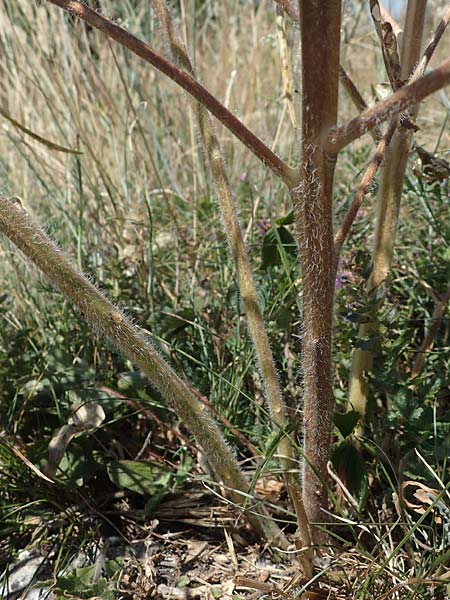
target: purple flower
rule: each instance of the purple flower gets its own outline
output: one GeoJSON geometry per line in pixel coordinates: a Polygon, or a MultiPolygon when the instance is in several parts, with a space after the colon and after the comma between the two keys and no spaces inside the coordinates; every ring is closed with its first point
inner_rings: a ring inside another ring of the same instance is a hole
{"type": "Polygon", "coordinates": [[[268,230],[269,230],[271,226],[270,224],[270,220],[266,218],[263,219],[255,223],[257,235],[263,237],[268,230]]]}
{"type": "Polygon", "coordinates": [[[185,225],[184,224],[181,228],[180,232],[180,236],[183,241],[185,241],[187,240],[189,231],[187,226],[185,225]]]}
{"type": "Polygon", "coordinates": [[[353,273],[352,275],[351,271],[346,270],[338,273],[335,280],[335,289],[341,289],[348,281],[353,282],[354,280],[353,273]]]}

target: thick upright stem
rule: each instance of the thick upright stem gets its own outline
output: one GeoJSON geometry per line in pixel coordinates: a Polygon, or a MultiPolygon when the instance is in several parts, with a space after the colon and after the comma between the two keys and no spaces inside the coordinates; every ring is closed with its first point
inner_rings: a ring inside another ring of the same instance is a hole
{"type": "MultiPolygon", "coordinates": [[[[302,63],[302,119],[301,160],[298,185],[291,189],[303,280],[303,338],[302,359],[304,383],[304,449],[303,486],[305,507],[310,522],[320,522],[324,520],[323,508],[328,505],[325,483],[330,450],[334,405],[331,349],[334,290],[334,261],[332,215],[332,194],[336,155],[328,155],[324,148],[325,132],[335,125],[337,119],[341,7],[341,0],[299,1],[300,15],[302,63]]],[[[319,529],[314,529],[313,538],[320,542],[319,529]]]]}
{"type": "MultiPolygon", "coordinates": [[[[391,267],[403,185],[413,133],[410,129],[399,128],[387,153],[382,175],[378,199],[373,258],[373,269],[367,285],[367,292],[372,295],[376,289],[382,299],[381,288],[387,277],[391,267]]],[[[408,5],[401,56],[402,68],[401,79],[408,80],[420,56],[426,4],[426,0],[410,0],[408,5]]],[[[373,351],[356,348],[353,353],[350,381],[349,407],[357,411],[364,417],[366,413],[368,397],[368,389],[367,372],[371,369],[373,361],[373,351]]],[[[361,325],[359,332],[360,339],[372,335],[378,329],[375,321],[361,325]]],[[[417,104],[410,112],[410,118],[415,119],[418,109],[417,104]]]]}
{"type": "Polygon", "coordinates": [[[7,236],[63,293],[82,314],[90,325],[114,344],[120,352],[140,368],[159,391],[167,404],[177,415],[195,438],[198,445],[205,453],[217,479],[225,486],[234,502],[247,509],[246,514],[257,534],[262,538],[287,547],[287,541],[274,522],[249,496],[249,483],[240,469],[235,457],[225,442],[219,429],[207,409],[186,384],[165,361],[139,329],[104,296],[85,276],[78,272],[57,247],[31,219],[16,200],[0,197],[0,232],[7,236]]]}
{"type": "MultiPolygon", "coordinates": [[[[253,275],[229,181],[221,148],[210,116],[202,104],[195,102],[193,107],[213,176],[219,203],[224,228],[228,241],[240,292],[247,317],[249,331],[254,344],[255,353],[260,369],[270,413],[273,423],[281,435],[277,453],[280,464],[283,469],[287,490],[297,517],[298,530],[297,534],[305,553],[301,556],[306,578],[311,578],[313,574],[311,535],[303,504],[299,477],[296,471],[297,465],[290,436],[287,432],[289,425],[273,358],[253,275]]],[[[184,44],[175,28],[165,0],[150,0],[161,24],[163,33],[174,57],[186,71],[195,76],[193,67],[184,44]]]]}

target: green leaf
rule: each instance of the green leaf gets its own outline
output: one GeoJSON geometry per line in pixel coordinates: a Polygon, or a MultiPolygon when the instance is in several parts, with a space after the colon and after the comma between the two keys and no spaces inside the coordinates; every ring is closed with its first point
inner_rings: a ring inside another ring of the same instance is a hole
{"type": "Polygon", "coordinates": [[[362,504],[366,497],[368,488],[367,475],[367,471],[364,459],[361,453],[351,442],[346,440],[340,444],[334,449],[332,457],[332,463],[334,468],[337,472],[339,477],[344,483],[352,495],[362,504]]]}
{"type": "Polygon", "coordinates": [[[360,349],[364,351],[371,351],[376,349],[379,344],[380,341],[378,337],[374,336],[374,337],[359,339],[354,341],[353,346],[355,348],[360,349]]]}
{"type": "Polygon", "coordinates": [[[178,579],[177,583],[177,587],[180,588],[188,586],[190,582],[190,579],[188,575],[183,575],[178,579]]]}
{"type": "Polygon", "coordinates": [[[161,329],[165,334],[167,336],[176,336],[182,332],[183,330],[192,325],[196,315],[192,308],[184,308],[175,313],[166,314],[162,320],[161,325],[161,329]]]}
{"type": "Polygon", "coordinates": [[[140,371],[129,371],[125,372],[119,373],[118,383],[118,387],[120,391],[126,391],[145,388],[149,385],[149,381],[147,377],[140,371]]]}
{"type": "Polygon", "coordinates": [[[337,428],[344,438],[348,437],[354,430],[360,418],[360,413],[354,410],[344,413],[335,413],[334,418],[334,423],[337,428]]]}
{"type": "Polygon", "coordinates": [[[95,597],[99,597],[103,600],[114,600],[117,596],[114,588],[115,584],[108,581],[103,577],[94,582],[93,580],[95,573],[96,565],[89,565],[91,566],[82,567],[65,576],[58,578],[56,585],[53,591],[56,599],[59,600],[74,598],[78,599],[89,599],[95,597]]]}
{"type": "Polygon", "coordinates": [[[262,264],[263,268],[282,264],[282,254],[283,250],[287,253],[294,256],[296,255],[296,246],[295,241],[292,235],[283,225],[279,227],[270,229],[264,236],[262,250],[262,264]]]}
{"type": "Polygon", "coordinates": [[[59,465],[58,479],[69,481],[73,484],[80,487],[87,481],[100,469],[100,465],[95,459],[92,452],[90,443],[88,439],[84,438],[81,442],[73,443],[66,451],[59,465]]]}
{"type": "Polygon", "coordinates": [[[289,225],[294,223],[294,213],[292,209],[286,216],[282,217],[281,217],[275,221],[276,225],[280,226],[283,225],[289,225]]]}
{"type": "Polygon", "coordinates": [[[110,462],[107,467],[108,476],[113,483],[118,487],[122,489],[128,489],[142,495],[155,495],[163,491],[170,491],[171,487],[170,484],[173,477],[172,473],[160,465],[155,463],[124,460],[110,462]]]}
{"type": "Polygon", "coordinates": [[[125,558],[120,556],[115,558],[105,561],[103,568],[104,573],[107,579],[112,579],[120,574],[125,562],[125,558]]]}

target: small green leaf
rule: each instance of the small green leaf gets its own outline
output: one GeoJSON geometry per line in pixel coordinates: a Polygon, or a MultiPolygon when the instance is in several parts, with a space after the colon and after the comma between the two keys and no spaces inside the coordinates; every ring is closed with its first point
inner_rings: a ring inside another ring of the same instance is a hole
{"type": "Polygon", "coordinates": [[[364,459],[361,453],[351,442],[346,440],[337,446],[334,451],[332,457],[332,463],[340,478],[354,497],[362,503],[366,497],[368,488],[366,467],[364,459]]]}
{"type": "Polygon", "coordinates": [[[354,430],[360,418],[360,414],[356,411],[353,410],[345,413],[335,413],[334,418],[334,423],[337,428],[344,438],[348,437],[354,430]]]}
{"type": "Polygon", "coordinates": [[[123,372],[119,374],[118,385],[119,390],[123,391],[127,391],[137,389],[141,389],[147,387],[149,383],[148,378],[140,371],[129,371],[127,372],[123,372]]]}
{"type": "Polygon", "coordinates": [[[192,308],[184,308],[175,313],[166,314],[162,320],[161,324],[161,328],[167,336],[176,336],[182,332],[183,330],[192,325],[196,315],[192,308]]]}
{"type": "Polygon", "coordinates": [[[371,337],[369,338],[365,338],[356,340],[353,344],[353,347],[364,351],[368,351],[375,350],[377,347],[380,341],[378,337],[371,337]]]}
{"type": "Polygon", "coordinates": [[[292,235],[283,225],[279,227],[270,229],[264,236],[262,250],[262,264],[263,268],[282,264],[282,252],[283,250],[291,255],[296,255],[296,246],[295,241],[292,235]]]}
{"type": "Polygon", "coordinates": [[[294,213],[292,209],[286,216],[282,217],[281,217],[275,221],[276,225],[280,226],[283,225],[289,225],[294,223],[294,213]]]}
{"type": "Polygon", "coordinates": [[[177,587],[179,587],[179,588],[188,586],[190,582],[190,579],[188,575],[183,575],[178,579],[177,583],[177,587]]]}
{"type": "Polygon", "coordinates": [[[110,462],[107,467],[108,476],[113,483],[118,487],[122,489],[128,489],[142,495],[155,495],[164,490],[169,492],[171,485],[172,473],[160,465],[155,463],[124,460],[110,462]]]}

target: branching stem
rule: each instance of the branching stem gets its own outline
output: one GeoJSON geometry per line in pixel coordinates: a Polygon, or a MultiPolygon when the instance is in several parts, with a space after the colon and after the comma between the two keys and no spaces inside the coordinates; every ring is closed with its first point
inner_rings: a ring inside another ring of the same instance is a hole
{"type": "Polygon", "coordinates": [[[279,157],[257,136],[249,129],[213,95],[192,76],[158,54],[145,43],[134,36],[118,25],[90,8],[78,0],[47,0],[51,3],[78,17],[103,33],[152,65],[171,79],[207,108],[223,125],[245,145],[274,173],[288,185],[292,182],[295,172],[279,157]]]}
{"type": "Polygon", "coordinates": [[[325,144],[326,151],[332,154],[336,154],[344,147],[378,125],[389,119],[393,119],[403,111],[450,83],[450,58],[441,63],[437,68],[411,83],[401,88],[394,94],[385,100],[368,109],[345,125],[333,128],[329,131],[325,144]]]}
{"type": "MultiPolygon", "coordinates": [[[[272,420],[277,429],[282,433],[277,454],[283,470],[288,492],[297,517],[298,533],[302,547],[306,549],[301,557],[306,577],[311,578],[313,574],[313,567],[310,529],[303,504],[299,477],[296,471],[297,464],[290,437],[286,432],[289,426],[275,365],[259,301],[251,267],[229,181],[221,148],[214,130],[212,121],[204,106],[196,101],[193,107],[213,176],[218,197],[224,228],[228,241],[240,292],[247,316],[249,330],[253,343],[262,378],[272,420]]],[[[162,30],[174,58],[179,61],[183,68],[195,76],[193,68],[184,43],[176,30],[165,0],[150,0],[161,26],[162,30]]]]}
{"type": "Polygon", "coordinates": [[[366,195],[370,189],[376,174],[382,162],[397,127],[397,120],[394,120],[389,126],[379,143],[373,156],[362,179],[359,187],[350,206],[347,211],[340,228],[334,237],[334,251],[335,263],[336,269],[338,262],[342,247],[350,231],[350,229],[366,195]]]}
{"type": "Polygon", "coordinates": [[[7,236],[63,293],[81,313],[92,327],[114,344],[122,354],[140,368],[195,438],[198,445],[202,449],[214,471],[214,475],[230,492],[231,499],[245,510],[245,514],[256,532],[261,538],[269,541],[273,540],[282,547],[287,547],[287,540],[265,510],[256,504],[249,495],[249,483],[240,468],[234,455],[227,445],[219,429],[206,407],[167,363],[138,328],[99,291],[96,287],[69,262],[63,253],[32,220],[16,199],[0,197],[0,232],[7,236]]]}

